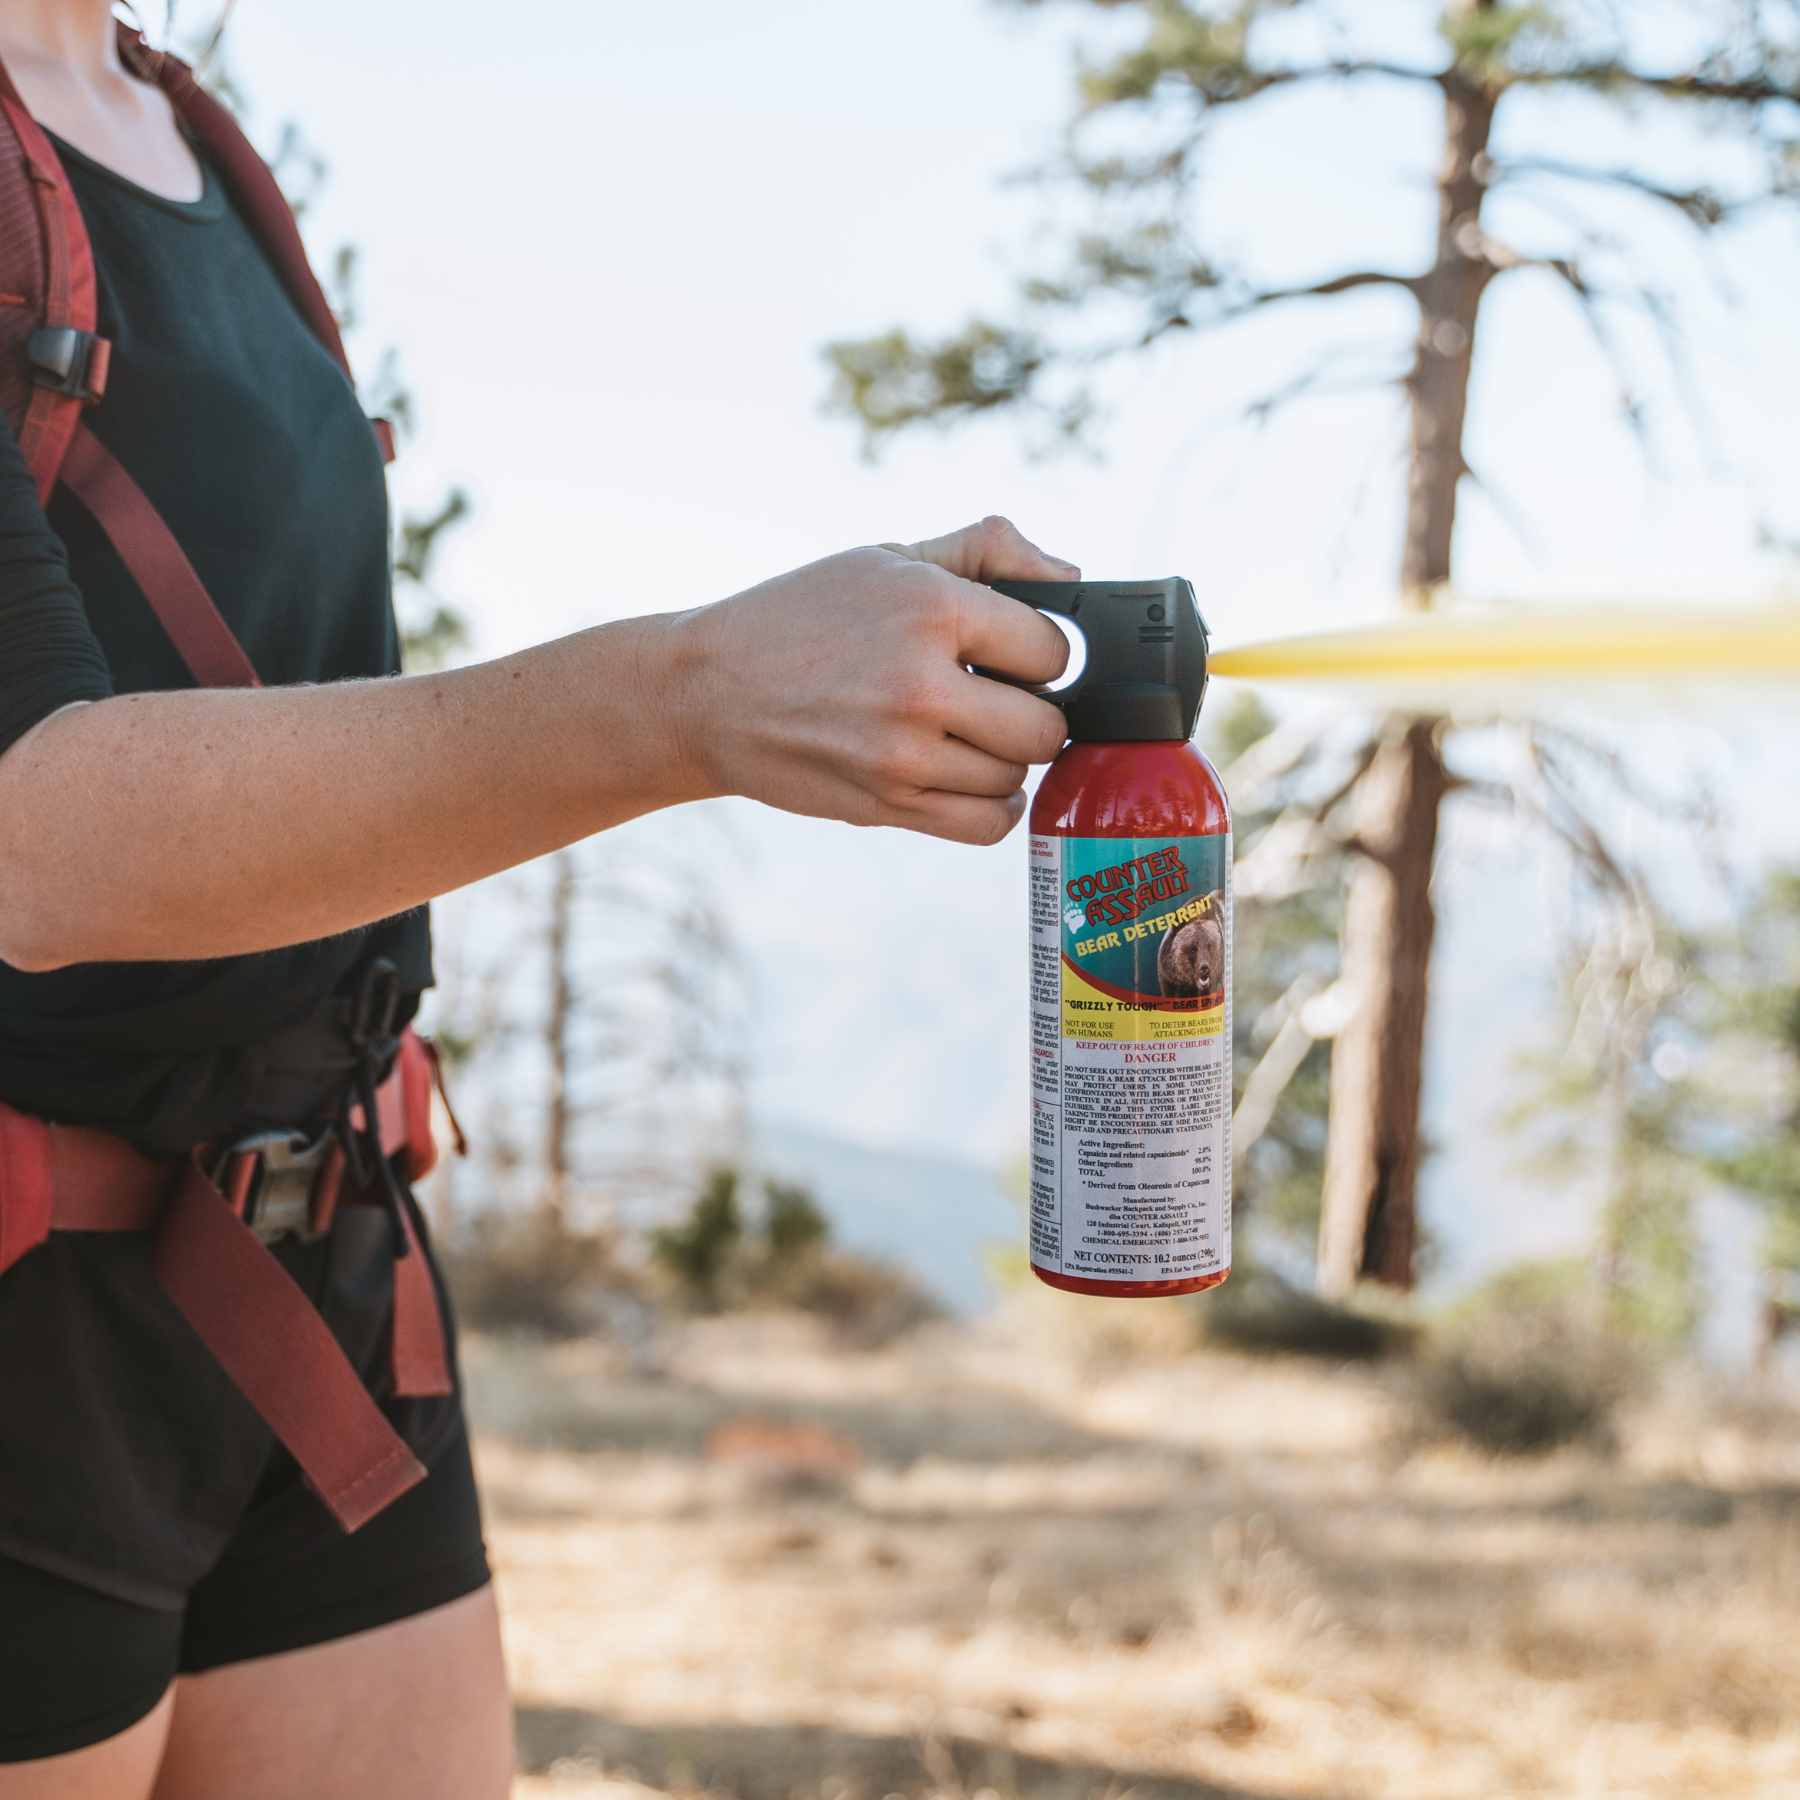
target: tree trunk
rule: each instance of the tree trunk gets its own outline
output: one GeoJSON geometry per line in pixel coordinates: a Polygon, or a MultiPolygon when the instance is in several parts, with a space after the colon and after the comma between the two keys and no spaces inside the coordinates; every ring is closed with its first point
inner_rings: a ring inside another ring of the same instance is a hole
{"type": "MultiPolygon", "coordinates": [[[[1322,1199],[1317,1280],[1322,1294],[1342,1297],[1363,1277],[1404,1289],[1414,1280],[1420,1099],[1434,914],[1430,887],[1440,807],[1448,786],[1440,749],[1441,721],[1398,716],[1384,722],[1379,750],[1357,792],[1358,855],[1347,893],[1340,959],[1354,1007],[1334,1043],[1330,1077],[1330,1121],[1322,1199]]],[[[1440,214],[1434,265],[1420,286],[1420,331],[1410,376],[1411,440],[1402,571],[1403,604],[1425,610],[1449,580],[1458,488],[1465,469],[1463,439],[1478,310],[1492,268],[1480,232],[1485,156],[1496,104],[1493,93],[1453,71],[1445,77],[1445,149],[1438,184],[1440,214]]]]}
{"type": "Polygon", "coordinates": [[[543,1202],[547,1216],[556,1227],[565,1227],[570,1163],[569,1027],[572,1011],[571,929],[576,887],[576,872],[573,858],[565,851],[553,858],[549,942],[550,1003],[546,1030],[549,1070],[545,1152],[545,1184],[543,1202]]]}
{"type": "Polygon", "coordinates": [[[1318,1261],[1320,1291],[1339,1297],[1365,1276],[1402,1289],[1412,1285],[1416,1231],[1414,1215],[1428,964],[1434,929],[1430,882],[1445,777],[1434,720],[1394,721],[1358,793],[1358,826],[1364,852],[1349,887],[1342,942],[1342,968],[1355,1004],[1333,1047],[1330,1074],[1330,1116],[1318,1261]]]}

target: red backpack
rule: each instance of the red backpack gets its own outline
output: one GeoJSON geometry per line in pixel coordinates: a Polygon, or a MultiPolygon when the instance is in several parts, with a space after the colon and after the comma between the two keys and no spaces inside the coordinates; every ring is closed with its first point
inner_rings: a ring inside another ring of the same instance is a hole
{"type": "MultiPolygon", "coordinates": [[[[175,1167],[106,1132],[34,1118],[0,1102],[0,1275],[55,1229],[153,1230],[155,1272],[166,1292],[291,1453],[343,1525],[351,1530],[423,1477],[424,1470],[377,1406],[309,1299],[265,1247],[275,1220],[256,1215],[276,1172],[294,1174],[281,1145],[247,1141],[217,1158],[206,1145],[175,1167]]],[[[134,480],[84,424],[85,409],[104,400],[112,346],[97,331],[97,288],[90,241],[60,158],[0,66],[0,400],[45,502],[60,482],[76,495],[114,546],[200,686],[261,685],[255,670],[172,533],[134,480]]],[[[150,50],[139,32],[120,25],[120,54],[135,73],[158,84],[218,171],[307,323],[351,378],[336,320],[309,265],[294,216],[274,177],[231,117],[180,59],[150,50]]],[[[444,1091],[435,1046],[406,1026],[388,1078],[350,1114],[415,1181],[437,1160],[430,1115],[431,1084],[444,1091]]],[[[392,1354],[396,1394],[449,1393],[451,1381],[434,1289],[408,1217],[396,1266],[392,1354]]],[[[325,1230],[338,1203],[366,1200],[336,1142],[286,1207],[312,1230],[325,1230]]],[[[374,420],[385,460],[393,460],[392,429],[374,420]]]]}

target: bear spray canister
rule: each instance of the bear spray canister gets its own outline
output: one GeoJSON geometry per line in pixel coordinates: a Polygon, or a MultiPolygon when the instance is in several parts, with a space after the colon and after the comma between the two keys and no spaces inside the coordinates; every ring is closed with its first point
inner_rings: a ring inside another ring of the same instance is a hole
{"type": "Polygon", "coordinates": [[[1136,1297],[1192,1293],[1223,1283],[1231,1264],[1231,831],[1227,799],[1213,767],[1191,742],[1207,679],[1207,631],[1188,581],[994,583],[999,590],[1069,621],[1085,642],[1086,660],[1073,682],[1047,696],[1065,709],[1070,741],[1044,777],[1030,814],[1031,1168],[1030,1260],[1035,1275],[1053,1287],[1090,1295],[1136,1297]]]}

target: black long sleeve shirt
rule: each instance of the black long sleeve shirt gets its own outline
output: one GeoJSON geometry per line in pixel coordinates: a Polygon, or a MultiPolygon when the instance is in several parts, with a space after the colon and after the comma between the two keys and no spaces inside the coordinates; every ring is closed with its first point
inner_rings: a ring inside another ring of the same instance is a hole
{"type": "MultiPolygon", "coordinates": [[[[99,284],[99,328],[114,344],[108,391],[86,421],[157,506],[267,686],[398,673],[401,658],[392,598],[387,493],[378,444],[347,380],[303,321],[204,153],[205,191],[195,203],[174,202],[147,191],[57,140],[93,244],[99,284]]],[[[110,1128],[155,1150],[181,1149],[234,1125],[245,1092],[245,1047],[303,1016],[378,953],[394,958],[409,996],[433,982],[428,914],[422,906],[360,930],[257,954],[184,962],[93,963],[30,974],[0,963],[0,1100],[43,1117],[110,1128]]],[[[0,754],[36,723],[71,701],[195,685],[136,584],[79,502],[62,488],[41,508],[14,437],[0,420],[0,754]]],[[[210,854],[230,859],[234,846],[221,837],[210,854]]]]}

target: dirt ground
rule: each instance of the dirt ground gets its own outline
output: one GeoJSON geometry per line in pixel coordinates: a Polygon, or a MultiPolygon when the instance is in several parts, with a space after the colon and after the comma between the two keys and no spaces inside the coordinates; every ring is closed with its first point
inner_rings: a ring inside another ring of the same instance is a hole
{"type": "Polygon", "coordinates": [[[520,1800],[633,1800],[698,1792],[755,1800],[884,1800],[884,1796],[1067,1800],[1452,1800],[1520,1796],[1800,1796],[1800,1411],[1668,1396],[1628,1420],[1620,1452],[1499,1466],[1458,1451],[1403,1449],[1392,1379],[1370,1369],[1206,1355],[1098,1356],[1050,1295],[999,1324],[931,1327],[886,1350],[846,1351],[797,1318],[734,1318],[638,1337],[632,1348],[472,1340],[466,1352],[519,1717],[520,1800]]]}

